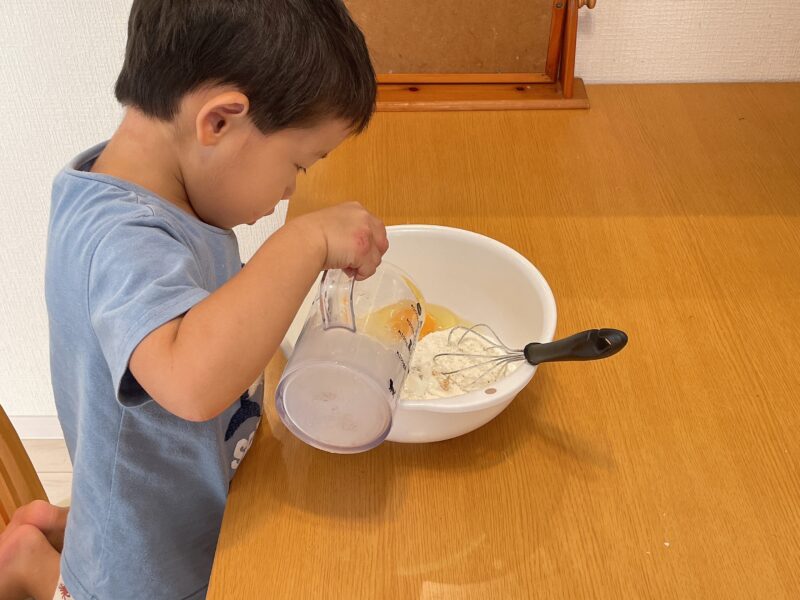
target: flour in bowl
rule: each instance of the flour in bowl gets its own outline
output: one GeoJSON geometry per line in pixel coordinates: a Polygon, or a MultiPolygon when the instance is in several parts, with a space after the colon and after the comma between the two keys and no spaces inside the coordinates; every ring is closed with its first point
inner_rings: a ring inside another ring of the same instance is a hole
{"type": "Polygon", "coordinates": [[[491,347],[491,344],[475,335],[467,335],[461,342],[462,332],[457,332],[452,335],[452,341],[448,341],[452,328],[428,334],[418,342],[411,361],[410,370],[401,393],[401,398],[409,400],[426,400],[450,397],[462,394],[489,386],[512,372],[520,365],[516,362],[498,366],[485,373],[492,365],[488,364],[480,366],[455,374],[445,375],[445,373],[484,362],[492,356],[499,356],[505,354],[504,350],[491,347]],[[456,353],[486,355],[486,359],[470,357],[445,356],[434,361],[434,356],[444,353],[456,353]]]}

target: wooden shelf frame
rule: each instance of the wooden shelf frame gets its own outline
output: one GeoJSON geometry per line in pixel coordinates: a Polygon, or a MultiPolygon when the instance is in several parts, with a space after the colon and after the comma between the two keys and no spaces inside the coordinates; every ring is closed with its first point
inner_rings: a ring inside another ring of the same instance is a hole
{"type": "Polygon", "coordinates": [[[582,80],[574,76],[577,36],[578,12],[583,5],[593,9],[597,0],[554,0],[544,73],[379,73],[377,108],[381,111],[481,110],[558,109],[589,108],[589,100],[582,80]]]}

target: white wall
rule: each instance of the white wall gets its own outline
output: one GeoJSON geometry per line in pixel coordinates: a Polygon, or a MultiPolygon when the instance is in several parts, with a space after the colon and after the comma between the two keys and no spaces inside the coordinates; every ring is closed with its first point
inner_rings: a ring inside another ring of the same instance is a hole
{"type": "Polygon", "coordinates": [[[718,2],[703,0],[599,0],[594,10],[582,9],[580,14],[576,74],[589,82],[649,82],[791,80],[800,79],[800,3],[793,0],[741,0],[718,2]]]}
{"type": "MultiPolygon", "coordinates": [[[[51,416],[55,414],[49,380],[46,313],[43,297],[43,264],[51,177],[71,156],[111,134],[121,113],[113,98],[112,87],[123,56],[129,0],[4,0],[0,18],[0,135],[0,262],[0,402],[21,428],[35,422],[19,416],[51,416]]],[[[600,0],[595,11],[583,10],[580,24],[576,73],[589,82],[612,82],[800,79],[800,3],[786,0],[742,0],[715,4],[706,0],[600,0]]],[[[247,257],[276,223],[266,221],[241,233],[243,252],[247,257]]]]}

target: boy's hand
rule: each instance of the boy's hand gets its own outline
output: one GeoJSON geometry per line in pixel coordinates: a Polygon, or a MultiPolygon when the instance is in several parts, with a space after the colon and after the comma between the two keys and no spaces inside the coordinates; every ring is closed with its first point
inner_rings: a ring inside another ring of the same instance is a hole
{"type": "Polygon", "coordinates": [[[356,202],[350,202],[304,215],[295,220],[296,224],[308,227],[319,236],[320,249],[324,252],[324,269],[341,269],[357,280],[363,280],[374,274],[389,245],[385,227],[382,222],[356,202]]]}

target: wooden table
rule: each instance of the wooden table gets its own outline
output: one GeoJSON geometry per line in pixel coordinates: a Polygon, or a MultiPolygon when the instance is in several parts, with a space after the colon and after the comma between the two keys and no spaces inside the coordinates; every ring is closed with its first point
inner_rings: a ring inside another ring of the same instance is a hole
{"type": "MultiPolygon", "coordinates": [[[[800,84],[731,85],[591,86],[589,111],[379,114],[366,134],[348,143],[308,173],[293,201],[292,214],[355,198],[390,223],[436,223],[480,231],[516,248],[538,266],[552,286],[559,309],[558,335],[602,325],[627,329],[631,340],[625,351],[608,361],[545,366],[505,412],[476,432],[450,441],[426,445],[386,444],[364,455],[332,456],[303,445],[284,429],[270,404],[255,443],[231,488],[208,598],[420,599],[507,598],[800,598],[800,118],[800,84]]],[[[267,371],[272,387],[284,363],[277,357],[267,371]]]]}

